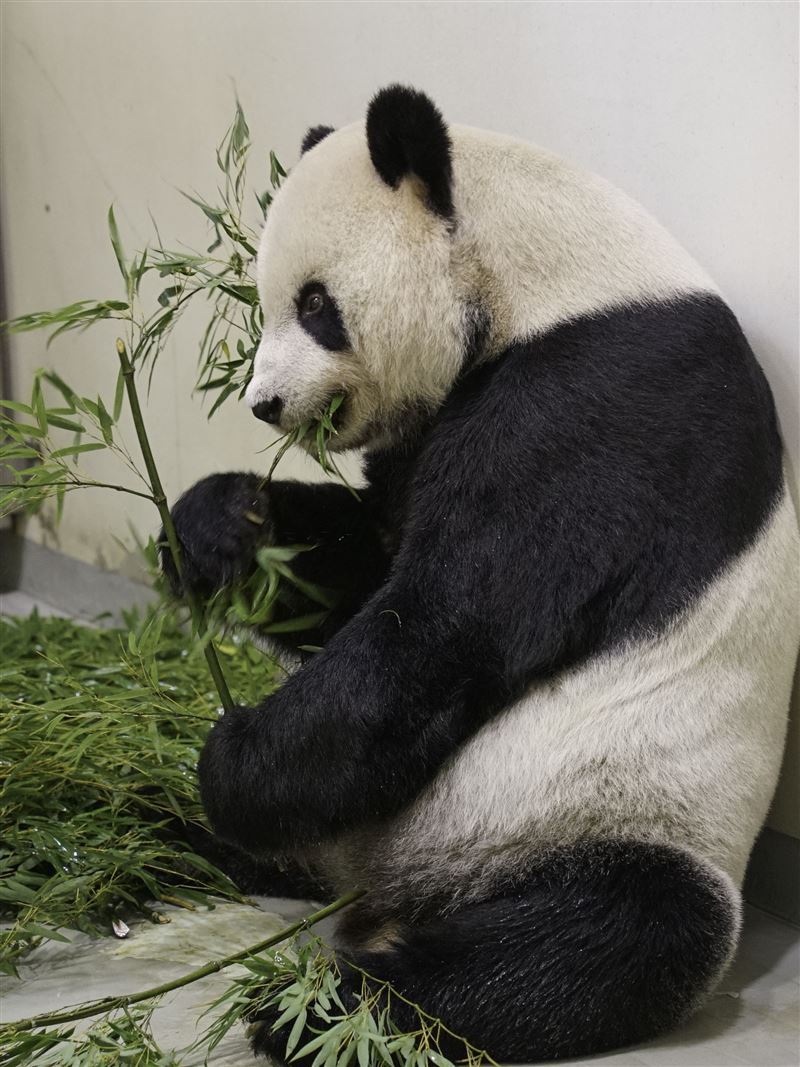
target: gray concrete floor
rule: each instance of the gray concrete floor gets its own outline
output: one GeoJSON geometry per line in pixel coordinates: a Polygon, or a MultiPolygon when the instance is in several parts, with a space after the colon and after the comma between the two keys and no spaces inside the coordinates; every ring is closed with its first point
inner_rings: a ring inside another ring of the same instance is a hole
{"type": "MultiPolygon", "coordinates": [[[[5,1022],[47,1012],[58,1011],[76,1003],[131,993],[165,983],[249,944],[266,939],[319,906],[306,902],[260,897],[257,907],[221,902],[212,910],[190,911],[172,906],[159,906],[159,912],[170,921],[164,924],[143,921],[132,924],[129,936],[94,939],[76,933],[70,945],[49,941],[29,954],[20,968],[20,980],[0,976],[1,1003],[0,1018],[5,1022]]],[[[185,1051],[199,1036],[210,1019],[201,1019],[202,1012],[220,995],[242,968],[231,968],[165,996],[151,1019],[155,1038],[164,1050],[185,1051]]],[[[207,1062],[215,1067],[237,1067],[254,1062],[242,1028],[231,1031],[207,1062]]],[[[206,1062],[203,1052],[185,1053],[178,1056],[182,1067],[199,1067],[206,1062]]],[[[318,927],[321,936],[331,936],[331,921],[318,927]]]]}
{"type": "MultiPolygon", "coordinates": [[[[6,1021],[96,998],[150,987],[272,933],[313,909],[309,903],[264,898],[257,909],[226,903],[211,911],[188,912],[173,908],[165,909],[171,921],[163,926],[137,922],[126,940],[109,938],[93,941],[79,934],[70,946],[51,942],[32,953],[22,967],[20,979],[0,978],[1,1001],[0,1018],[6,1021]]],[[[599,1067],[797,1067],[800,1063],[800,931],[753,908],[747,908],[739,953],[719,991],[685,1028],[646,1046],[570,1063],[595,1064],[599,1067]]],[[[196,1021],[201,1009],[217,996],[234,972],[230,970],[165,998],[154,1017],[154,1032],[165,1048],[184,1048],[196,1037],[196,1021]]],[[[232,1033],[209,1061],[215,1067],[236,1067],[253,1062],[243,1036],[232,1033]]],[[[36,605],[42,613],[64,614],[18,592],[0,596],[0,613],[25,615],[36,605]]],[[[192,1056],[183,1061],[187,1067],[199,1067],[203,1056],[192,1056]]]]}
{"type": "Polygon", "coordinates": [[[20,591],[0,592],[0,614],[24,616],[31,614],[35,607],[42,616],[55,616],[64,618],[69,617],[67,613],[27,594],[20,591]]]}

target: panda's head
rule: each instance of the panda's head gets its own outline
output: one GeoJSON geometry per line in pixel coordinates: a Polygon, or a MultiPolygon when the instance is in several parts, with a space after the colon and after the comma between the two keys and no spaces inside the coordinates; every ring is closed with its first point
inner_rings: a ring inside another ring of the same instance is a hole
{"type": "Polygon", "coordinates": [[[303,155],[270,207],[258,255],[258,284],[265,326],[246,400],[257,416],[288,431],[321,413],[336,393],[346,397],[337,414],[338,435],[330,444],[339,449],[373,444],[397,433],[418,411],[438,406],[461,369],[470,310],[459,292],[452,261],[454,220],[450,137],[439,111],[425,95],[396,85],[378,93],[370,105],[366,121],[334,131],[320,126],[309,131],[303,143],[303,155]]]}
{"type": "Polygon", "coordinates": [[[265,327],[246,398],[256,415],[289,431],[324,411],[333,395],[344,394],[332,446],[340,449],[386,443],[416,423],[416,415],[437,409],[468,362],[494,358],[516,340],[533,338],[565,322],[621,306],[638,307],[688,293],[717,291],[707,275],[646,211],[608,183],[531,144],[506,136],[461,126],[446,127],[438,110],[424,94],[395,85],[375,95],[365,122],[334,131],[320,126],[308,132],[301,159],[271,205],[258,256],[258,282],[265,327]]]}

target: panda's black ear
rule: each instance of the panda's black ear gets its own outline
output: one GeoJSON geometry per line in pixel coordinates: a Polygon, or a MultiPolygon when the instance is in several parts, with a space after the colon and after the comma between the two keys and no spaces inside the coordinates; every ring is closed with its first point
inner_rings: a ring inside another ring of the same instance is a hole
{"type": "Polygon", "coordinates": [[[395,189],[405,176],[413,174],[425,187],[431,209],[448,220],[453,217],[451,142],[443,117],[432,101],[424,93],[399,85],[393,85],[379,91],[370,103],[366,126],[368,146],[372,162],[383,181],[395,189]]]}
{"type": "Polygon", "coordinates": [[[304,137],[301,146],[301,155],[303,155],[330,134],[334,132],[334,128],[329,126],[321,125],[309,128],[304,137]]]}

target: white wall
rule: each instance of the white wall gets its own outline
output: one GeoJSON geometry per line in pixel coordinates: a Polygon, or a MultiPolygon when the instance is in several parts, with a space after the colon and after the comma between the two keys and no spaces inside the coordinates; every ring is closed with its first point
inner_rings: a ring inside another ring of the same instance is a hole
{"type": "MultiPolygon", "coordinates": [[[[127,245],[140,248],[150,236],[149,208],[166,234],[203,241],[191,211],[173,188],[214,189],[213,148],[230,119],[235,81],[263,159],[270,147],[291,164],[306,126],[318,123],[342,124],[360,116],[375,88],[397,79],[429,90],[450,120],[508,131],[542,144],[610,178],[643,202],[680,238],[720,283],[770,376],[793,462],[798,470],[798,211],[797,6],[790,3],[351,3],[7,2],[2,6],[2,221],[10,314],[61,304],[86,296],[114,295],[117,279],[105,234],[105,210],[113,199],[127,245]]],[[[243,410],[227,408],[209,424],[188,397],[195,366],[190,337],[164,357],[149,410],[155,448],[172,495],[209,470],[256,466],[265,431],[243,410]]],[[[89,562],[128,566],[114,536],[125,537],[128,517],[143,531],[154,526],[149,511],[94,492],[70,501],[59,533],[37,533],[89,562]]],[[[116,373],[111,332],[102,344],[92,335],[66,341],[46,354],[39,338],[18,338],[13,347],[21,390],[32,367],[54,360],[89,392],[108,391],[116,373]]],[[[799,832],[794,775],[777,802],[774,825],[799,832]]],[[[113,471],[97,460],[98,477],[113,471]]]]}

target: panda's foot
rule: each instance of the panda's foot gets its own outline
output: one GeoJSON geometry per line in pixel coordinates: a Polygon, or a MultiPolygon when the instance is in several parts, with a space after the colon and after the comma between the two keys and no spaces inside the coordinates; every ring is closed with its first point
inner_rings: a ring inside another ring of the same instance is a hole
{"type": "MultiPolygon", "coordinates": [[[[392,1020],[400,1032],[419,1030],[415,1003],[469,1043],[504,1063],[525,1063],[592,1055],[649,1040],[684,1021],[716,984],[735,945],[738,926],[738,898],[729,880],[712,866],[679,849],[633,841],[587,843],[551,853],[504,894],[402,930],[387,948],[351,953],[352,966],[338,961],[343,980],[338,992],[344,1004],[357,1004],[365,972],[389,984],[407,999],[391,998],[392,1020]]],[[[291,1027],[272,1032],[277,1015],[259,1017],[252,1048],[286,1062],[286,1041],[291,1027]]],[[[443,1036],[440,1052],[454,1062],[465,1058],[464,1042],[443,1036]]],[[[300,1048],[316,1035],[310,1028],[294,1048],[300,1048]]],[[[315,1051],[308,1060],[290,1060],[308,1067],[315,1051]]],[[[320,1030],[325,1023],[313,1019],[312,1026],[320,1030]]]]}

